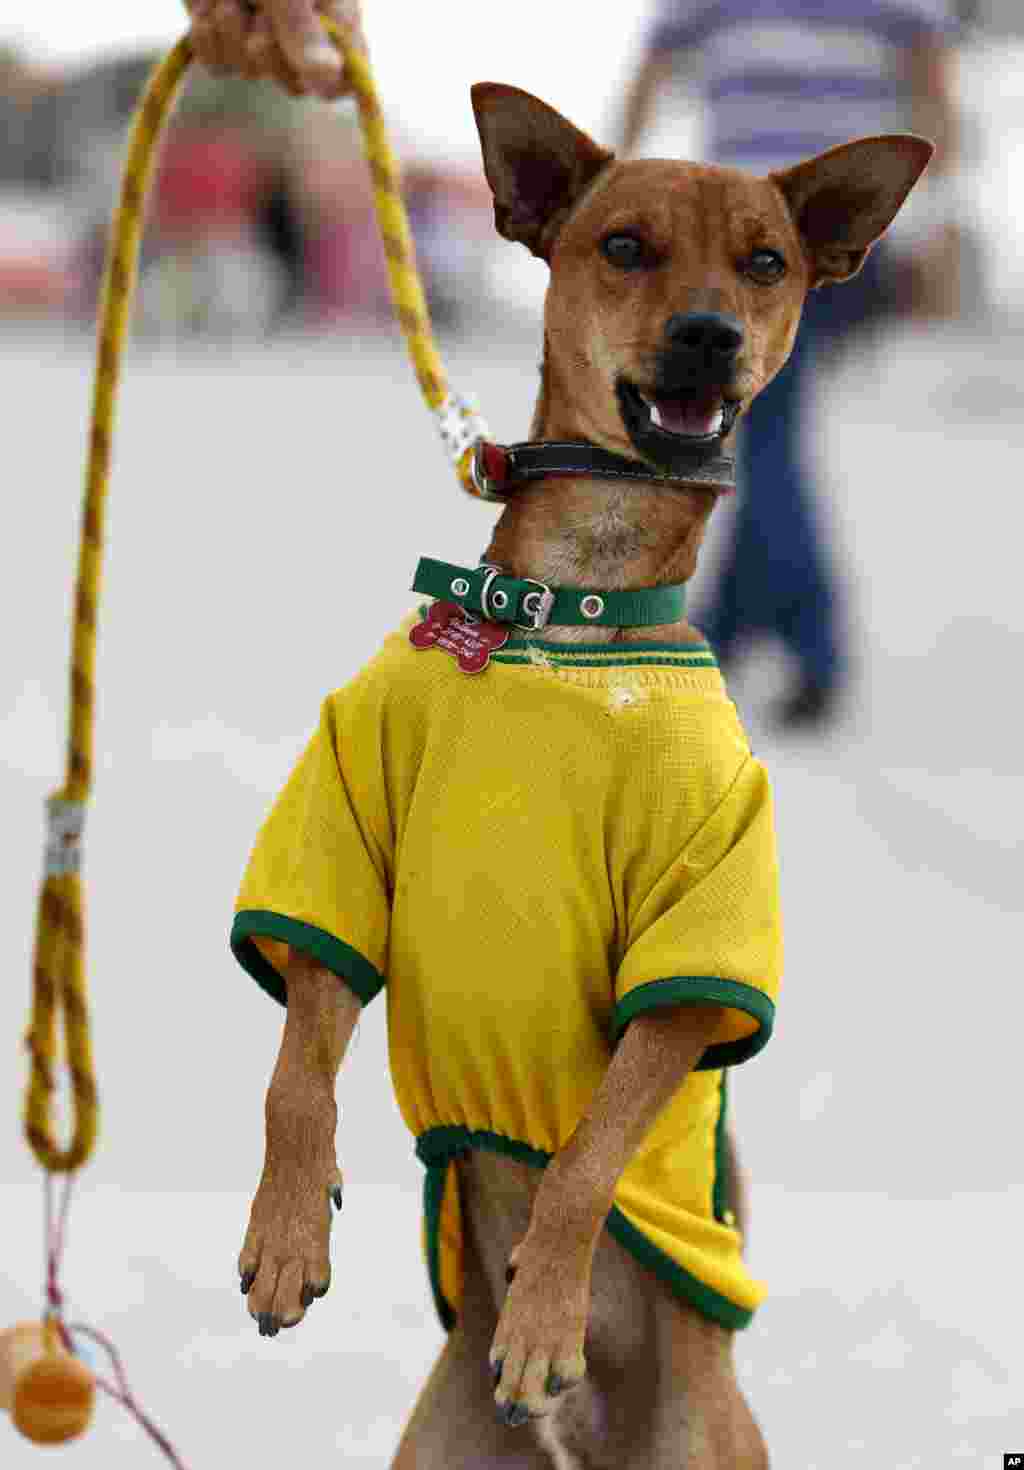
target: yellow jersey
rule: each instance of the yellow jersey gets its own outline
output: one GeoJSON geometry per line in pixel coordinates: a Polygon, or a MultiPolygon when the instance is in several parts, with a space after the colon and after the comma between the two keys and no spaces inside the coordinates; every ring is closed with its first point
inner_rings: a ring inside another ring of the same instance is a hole
{"type": "Polygon", "coordinates": [[[622,1174],[607,1225],[613,1236],[703,1314],[733,1329],[745,1325],[765,1292],[744,1266],[723,1175],[727,1068],[757,1054],[771,1035],[781,964],[777,860],[768,780],[751,751],[708,646],[637,643],[564,645],[513,637],[479,674],[466,674],[442,648],[415,649],[408,637],[422,610],[393,633],[366,667],[322,706],[320,724],[258,835],[237,902],[231,940],[237,959],[273,998],[287,1001],[282,977],[288,945],[311,953],[367,1003],[386,985],[391,1070],[398,1103],[426,1169],[424,1226],[430,1280],[442,1322],[455,1322],[461,1294],[461,1227],[455,1158],[466,1149],[489,1149],[543,1166],[575,1130],[631,1018],[655,1007],[710,1001],[724,1007],[719,1031],[622,1174]]]}

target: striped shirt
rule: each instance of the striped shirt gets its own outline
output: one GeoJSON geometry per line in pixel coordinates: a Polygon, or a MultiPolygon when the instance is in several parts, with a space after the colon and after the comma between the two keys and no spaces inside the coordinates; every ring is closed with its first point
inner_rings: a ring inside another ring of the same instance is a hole
{"type": "Polygon", "coordinates": [[[707,153],[709,160],[764,172],[791,164],[857,136],[908,129],[907,51],[924,42],[950,40],[956,31],[950,0],[659,0],[647,37],[648,52],[680,55],[695,73],[705,110],[707,153]]]}

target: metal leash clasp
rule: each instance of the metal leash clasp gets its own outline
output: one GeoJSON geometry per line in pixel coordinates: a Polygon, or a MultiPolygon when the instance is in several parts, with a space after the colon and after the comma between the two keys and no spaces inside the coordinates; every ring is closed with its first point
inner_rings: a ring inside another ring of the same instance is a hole
{"type": "Polygon", "coordinates": [[[82,841],[86,812],[86,803],[67,800],[59,796],[52,796],[46,802],[47,826],[44,862],[44,877],[59,877],[80,871],[82,863],[82,841]]]}
{"type": "Polygon", "coordinates": [[[482,616],[488,621],[497,622],[504,621],[501,615],[508,607],[508,595],[500,590],[497,595],[503,602],[497,601],[492,605],[490,598],[491,587],[496,579],[503,574],[503,569],[492,563],[481,562],[479,567],[486,572],[479,592],[482,616]]]}

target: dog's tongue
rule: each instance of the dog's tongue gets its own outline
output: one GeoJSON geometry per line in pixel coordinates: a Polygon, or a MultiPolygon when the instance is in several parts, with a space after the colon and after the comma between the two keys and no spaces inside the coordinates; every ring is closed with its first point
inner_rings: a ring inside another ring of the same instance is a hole
{"type": "Polygon", "coordinates": [[[654,400],[661,427],[668,432],[690,436],[705,436],[718,432],[722,423],[722,399],[719,394],[707,393],[687,398],[659,397],[654,400]]]}

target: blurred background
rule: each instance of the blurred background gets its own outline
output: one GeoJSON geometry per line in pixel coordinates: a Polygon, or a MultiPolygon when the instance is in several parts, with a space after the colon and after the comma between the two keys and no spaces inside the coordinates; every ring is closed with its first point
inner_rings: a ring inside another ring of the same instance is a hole
{"type": "MultiPolygon", "coordinates": [[[[441,1340],[419,1256],[419,1171],[389,1089],[382,1004],[369,1008],[339,1087],[346,1207],[334,1233],[334,1288],[297,1332],[260,1340],[238,1296],[235,1263],[262,1157],[262,1106],[282,1019],[235,966],[226,948],[233,894],[258,823],[315,723],[322,694],[351,676],[405,610],[418,556],[477,557],[495,512],[463,498],[438,448],[391,315],[354,112],[196,73],[169,132],[153,196],[116,439],[99,667],[99,770],[86,847],[95,1046],[104,1114],[100,1151],[78,1183],[65,1271],[72,1312],[116,1339],[139,1398],[176,1444],[187,1469],[294,1458],[382,1468],[441,1340]]],[[[1015,674],[1024,626],[1020,573],[1024,431],[1024,46],[1016,0],[962,4],[953,76],[959,150],[941,265],[922,258],[920,217],[892,231],[893,287],[873,320],[815,373],[806,443],[830,545],[848,587],[851,671],[844,701],[828,721],[786,730],[770,714],[792,675],[788,652],[769,638],[730,674],[730,686],[776,786],[788,941],[787,984],[772,1047],[735,1075],[736,1123],[754,1194],[750,1255],[771,1294],[737,1348],[744,1384],[780,1467],[996,1467],[1024,1442],[1018,1331],[1024,1178],[1019,1149],[1021,778],[1015,674]]],[[[127,124],[147,71],[185,26],[172,0],[89,9],[41,0],[0,22],[0,366],[5,524],[0,583],[0,802],[6,919],[0,932],[0,1121],[0,1328],[39,1313],[42,1265],[41,1185],[19,1129],[43,799],[62,771],[68,631],[91,376],[93,312],[127,124]]],[[[523,85],[609,143],[648,34],[649,8],[519,0],[513,11],[451,0],[443,13],[368,0],[367,27],[436,324],[453,386],[476,397],[499,440],[525,437],[536,387],[545,268],[495,235],[467,96],[483,77],[523,85]]],[[[0,1465],[28,1470],[44,1456],[93,1470],[166,1463],[124,1411],[102,1402],[89,1436],[60,1452],[32,1448],[0,1416],[0,1465]]],[[[661,93],[641,151],[701,157],[701,120],[681,77],[661,93]]],[[[734,511],[716,514],[694,597],[706,592],[734,511]]]]}

